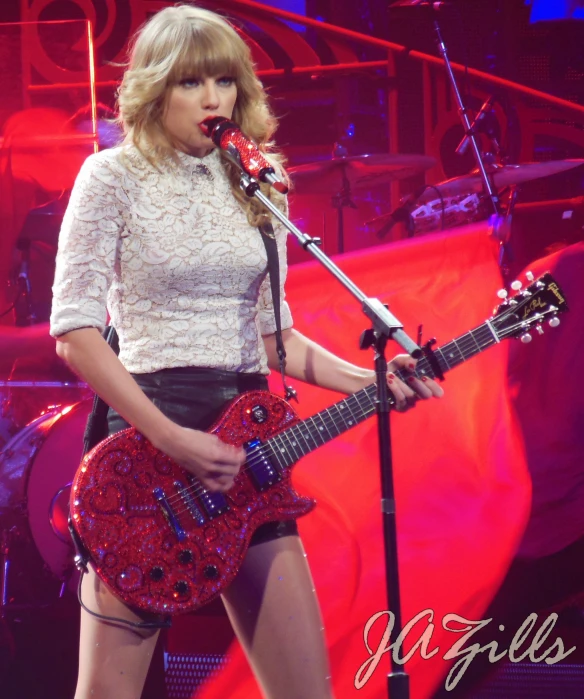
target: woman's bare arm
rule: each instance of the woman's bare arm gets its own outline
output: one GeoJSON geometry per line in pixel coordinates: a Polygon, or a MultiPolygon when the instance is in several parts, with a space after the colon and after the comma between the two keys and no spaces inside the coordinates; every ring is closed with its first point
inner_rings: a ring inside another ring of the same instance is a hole
{"type": "Polygon", "coordinates": [[[224,443],[215,436],[196,430],[181,427],[165,416],[147,397],[96,328],[81,328],[62,335],[57,339],[57,353],[100,397],[129,423],[148,438],[154,445],[197,476],[209,490],[225,490],[229,488],[245,457],[243,450],[224,443]]]}
{"type": "MultiPolygon", "coordinates": [[[[286,364],[286,373],[291,377],[325,388],[348,394],[355,392],[375,381],[374,371],[357,366],[338,357],[292,328],[283,331],[282,336],[287,355],[286,364]]],[[[415,395],[421,398],[440,397],[444,394],[442,388],[432,380],[421,381],[413,377],[408,386],[394,376],[389,378],[391,391],[396,399],[398,408],[403,409],[415,395]]],[[[263,337],[268,359],[269,368],[278,370],[279,366],[275,335],[268,335],[263,337]]],[[[398,355],[389,365],[389,371],[415,365],[415,361],[406,355],[398,355]]]]}

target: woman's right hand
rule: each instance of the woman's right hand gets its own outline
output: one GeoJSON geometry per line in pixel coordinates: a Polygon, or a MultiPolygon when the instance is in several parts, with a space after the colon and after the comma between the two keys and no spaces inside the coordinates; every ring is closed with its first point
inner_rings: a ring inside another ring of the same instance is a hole
{"type": "Polygon", "coordinates": [[[222,441],[215,435],[177,425],[163,443],[157,445],[161,450],[180,465],[198,478],[207,490],[215,492],[225,492],[232,486],[235,478],[246,458],[246,454],[243,448],[230,445],[222,441]]]}

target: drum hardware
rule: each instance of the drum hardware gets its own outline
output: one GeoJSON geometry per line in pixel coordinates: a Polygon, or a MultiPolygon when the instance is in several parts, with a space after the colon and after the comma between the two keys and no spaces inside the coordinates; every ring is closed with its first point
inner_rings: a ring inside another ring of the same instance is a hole
{"type": "Polygon", "coordinates": [[[449,2],[430,0],[397,0],[396,2],[392,3],[391,8],[406,7],[425,7],[430,6],[436,9],[450,4],[449,2]]]}
{"type": "Polygon", "coordinates": [[[505,214],[504,216],[493,217],[490,221],[490,236],[499,243],[499,252],[498,263],[501,270],[506,289],[509,290],[510,266],[513,261],[513,257],[510,245],[511,229],[513,215],[517,201],[518,191],[518,185],[511,186],[505,214]]]}
{"type": "Polygon", "coordinates": [[[10,564],[10,541],[16,533],[16,527],[13,526],[9,529],[3,529],[0,538],[0,559],[1,563],[0,572],[0,619],[4,620],[6,610],[8,603],[8,584],[10,564]]]}
{"type": "Polygon", "coordinates": [[[52,381],[28,381],[12,380],[0,380],[0,388],[72,388],[87,389],[89,384],[82,382],[52,381]]]}
{"type": "MultiPolygon", "coordinates": [[[[498,191],[533,180],[564,172],[584,164],[584,159],[569,159],[553,161],[525,163],[510,165],[488,165],[488,175],[494,186],[498,191]]],[[[482,190],[482,183],[479,173],[475,170],[469,174],[456,177],[434,185],[435,189],[439,191],[445,197],[465,195],[472,193],[480,194],[482,190]]],[[[432,197],[432,192],[425,192],[420,195],[420,202],[424,203],[432,197]]]]}
{"type": "MultiPolygon", "coordinates": [[[[434,188],[434,185],[425,185],[412,194],[403,198],[399,207],[398,207],[387,215],[383,217],[379,217],[370,222],[372,225],[375,221],[379,221],[383,218],[385,221],[381,228],[376,233],[377,237],[381,239],[389,232],[397,222],[404,222],[407,233],[407,237],[413,237],[415,234],[414,214],[415,206],[424,192],[430,188],[434,188]]],[[[442,229],[444,226],[444,201],[441,193],[437,190],[441,199],[442,207],[442,229]]]]}
{"type": "MultiPolygon", "coordinates": [[[[495,95],[490,95],[477,113],[471,126],[471,130],[475,133],[484,132],[490,140],[494,155],[499,163],[501,158],[501,149],[496,134],[496,118],[494,118],[493,109],[495,99],[495,95]]],[[[470,144],[470,140],[465,134],[454,152],[458,155],[464,155],[470,144]]],[[[487,160],[486,154],[484,155],[485,163],[487,160]]]]}
{"type": "MultiPolygon", "coordinates": [[[[412,195],[403,199],[401,205],[398,209],[366,222],[369,227],[381,226],[377,233],[378,238],[384,237],[397,221],[404,221],[409,231],[416,235],[448,229],[489,218],[485,206],[481,179],[476,170],[468,174],[460,176],[432,185],[427,186],[412,195]]],[[[500,197],[502,192],[507,188],[510,193],[500,221],[491,221],[492,235],[501,245],[500,255],[501,269],[508,268],[510,260],[510,250],[507,244],[509,235],[513,209],[517,199],[518,185],[526,182],[564,172],[584,164],[584,159],[563,160],[506,165],[492,164],[488,166],[489,176],[500,197]]]]}
{"type": "Polygon", "coordinates": [[[74,405],[52,410],[34,420],[10,440],[0,452],[0,531],[2,535],[0,593],[0,602],[2,615],[33,611],[50,606],[76,587],[77,577],[73,563],[74,552],[71,540],[67,533],[68,497],[71,480],[81,459],[85,423],[91,407],[89,400],[74,405]]]}
{"type": "Polygon", "coordinates": [[[16,284],[18,291],[17,297],[14,303],[15,317],[15,325],[20,327],[32,325],[36,323],[36,316],[32,310],[31,297],[31,285],[29,276],[30,258],[30,240],[23,240],[17,241],[17,247],[21,254],[21,259],[16,280],[16,284]]]}
{"type": "Polygon", "coordinates": [[[338,252],[344,252],[344,208],[358,208],[352,198],[353,193],[413,176],[433,167],[437,162],[430,156],[390,154],[368,154],[357,156],[347,156],[345,147],[335,144],[332,159],[293,167],[288,170],[298,194],[331,194],[331,206],[338,211],[338,230],[337,234],[338,252]]]}

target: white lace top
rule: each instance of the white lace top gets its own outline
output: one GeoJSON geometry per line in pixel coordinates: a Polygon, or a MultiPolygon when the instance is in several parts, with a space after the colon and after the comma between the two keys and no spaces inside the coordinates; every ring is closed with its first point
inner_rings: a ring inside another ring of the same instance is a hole
{"type": "MultiPolygon", "coordinates": [[[[267,360],[261,336],[275,332],[275,326],[265,248],[258,229],[249,225],[245,214],[233,194],[218,150],[201,159],[179,153],[180,164],[169,161],[157,172],[132,145],[108,150],[88,157],[78,175],[62,225],[57,256],[50,333],[55,337],[81,327],[95,327],[103,331],[106,321],[106,304],[120,340],[120,360],[131,373],[147,373],[165,368],[189,366],[210,367],[234,371],[268,373],[267,360]]],[[[293,322],[283,291],[286,269],[286,231],[281,225],[275,226],[280,260],[282,328],[290,328],[293,322]]]]}

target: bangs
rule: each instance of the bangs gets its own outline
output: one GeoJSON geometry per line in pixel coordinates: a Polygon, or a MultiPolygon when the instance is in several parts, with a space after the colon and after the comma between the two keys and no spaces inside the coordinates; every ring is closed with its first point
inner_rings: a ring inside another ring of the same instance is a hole
{"type": "Polygon", "coordinates": [[[227,76],[236,79],[240,78],[244,61],[244,57],[238,45],[242,40],[236,35],[239,40],[234,42],[233,37],[228,34],[224,27],[206,24],[190,24],[186,29],[184,36],[180,37],[180,49],[174,53],[176,57],[168,76],[169,84],[176,84],[185,79],[216,76],[227,76]]]}

